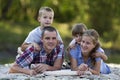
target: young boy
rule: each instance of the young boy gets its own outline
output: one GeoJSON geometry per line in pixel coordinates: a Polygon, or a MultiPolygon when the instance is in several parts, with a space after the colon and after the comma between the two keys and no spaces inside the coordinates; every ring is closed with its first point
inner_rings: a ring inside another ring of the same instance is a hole
{"type": "MultiPolygon", "coordinates": [[[[67,49],[68,53],[69,56],[69,53],[70,49],[75,47],[77,45],[75,44],[80,44],[82,36],[82,34],[83,34],[86,29],[87,31],[87,28],[85,24],[81,23],[77,24],[75,24],[72,29],[72,33],[73,39],[70,43],[67,49]]],[[[97,53],[92,56],[96,57],[100,57],[104,60],[107,60],[108,57],[106,56],[103,49],[99,47],[96,52],[97,53]]]]}
{"type": "MultiPolygon", "coordinates": [[[[33,45],[35,49],[35,51],[40,51],[41,49],[42,48],[38,45],[41,41],[40,42],[41,37],[41,33],[43,28],[45,27],[43,26],[49,26],[53,23],[54,13],[53,9],[49,7],[41,7],[39,11],[38,20],[38,21],[40,24],[41,25],[31,31],[21,46],[21,47],[18,48],[18,53],[20,53],[21,55],[22,51],[26,51],[25,50],[28,46],[33,45]]],[[[63,42],[58,32],[57,30],[57,32],[58,38],[57,38],[59,42],[60,44],[61,42],[61,48],[63,48],[64,47],[63,42]]]]}

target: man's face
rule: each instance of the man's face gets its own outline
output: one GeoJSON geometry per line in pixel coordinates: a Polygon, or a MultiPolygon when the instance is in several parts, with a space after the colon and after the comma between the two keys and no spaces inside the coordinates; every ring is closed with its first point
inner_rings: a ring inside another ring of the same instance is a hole
{"type": "Polygon", "coordinates": [[[41,26],[50,26],[52,24],[54,16],[54,13],[52,12],[44,11],[41,16],[40,18],[39,16],[39,21],[41,24],[41,26]]]}
{"type": "Polygon", "coordinates": [[[56,47],[57,43],[57,35],[55,31],[51,32],[47,31],[46,30],[42,39],[43,45],[43,46],[48,53],[50,52],[56,47]]]}

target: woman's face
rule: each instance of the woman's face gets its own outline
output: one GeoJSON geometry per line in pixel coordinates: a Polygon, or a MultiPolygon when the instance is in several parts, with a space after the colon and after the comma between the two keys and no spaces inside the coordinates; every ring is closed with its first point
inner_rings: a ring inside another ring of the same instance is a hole
{"type": "Polygon", "coordinates": [[[91,37],[89,36],[82,36],[81,44],[81,48],[83,55],[89,55],[89,54],[91,51],[95,46],[95,44],[93,44],[93,41],[91,37]]]}

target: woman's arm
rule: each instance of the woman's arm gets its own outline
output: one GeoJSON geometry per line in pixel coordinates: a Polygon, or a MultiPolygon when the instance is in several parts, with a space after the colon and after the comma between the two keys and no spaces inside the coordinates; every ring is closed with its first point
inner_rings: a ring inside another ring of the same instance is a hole
{"type": "Polygon", "coordinates": [[[95,64],[94,69],[88,68],[88,69],[92,74],[99,75],[100,74],[100,70],[101,60],[99,62],[98,60],[95,64]]]}
{"type": "Polygon", "coordinates": [[[74,58],[70,56],[71,68],[73,70],[77,71],[78,69],[76,58],[75,60],[74,58]]]}

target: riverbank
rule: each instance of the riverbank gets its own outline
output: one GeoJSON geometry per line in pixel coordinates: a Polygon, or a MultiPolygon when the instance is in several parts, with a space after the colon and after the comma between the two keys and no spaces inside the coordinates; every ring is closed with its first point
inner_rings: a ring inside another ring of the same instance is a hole
{"type": "Polygon", "coordinates": [[[77,79],[82,80],[119,80],[120,78],[120,64],[114,64],[110,63],[112,64],[107,64],[110,66],[111,72],[110,74],[102,74],[98,76],[94,75],[83,75],[82,77],[78,76],[72,76],[68,75],[66,76],[62,75],[62,76],[57,75],[57,76],[51,75],[47,76],[49,75],[46,76],[45,74],[39,74],[35,76],[31,76],[23,74],[18,73],[14,74],[8,74],[9,66],[10,68],[11,64],[0,65],[0,73],[1,77],[0,75],[0,80],[79,80],[77,79]]]}

